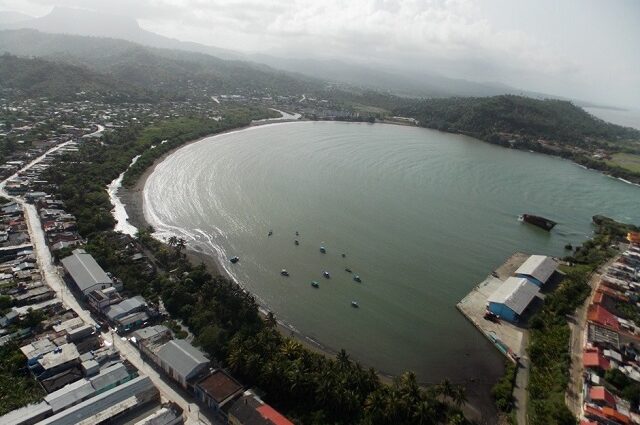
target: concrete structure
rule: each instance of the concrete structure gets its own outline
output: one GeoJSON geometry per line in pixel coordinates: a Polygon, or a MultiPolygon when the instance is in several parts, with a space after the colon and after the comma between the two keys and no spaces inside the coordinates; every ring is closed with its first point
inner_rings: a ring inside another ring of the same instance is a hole
{"type": "Polygon", "coordinates": [[[54,350],[42,356],[37,362],[32,369],[37,376],[41,379],[52,376],[71,368],[79,364],[79,353],[74,343],[67,343],[55,348],[54,350]]]}
{"type": "Polygon", "coordinates": [[[62,259],[62,264],[66,272],[77,287],[85,296],[94,290],[105,289],[113,285],[112,279],[108,276],[91,255],[82,249],[76,249],[71,256],[62,259]]]}
{"type": "Polygon", "coordinates": [[[488,297],[488,310],[502,318],[513,323],[517,321],[524,311],[539,292],[539,287],[525,278],[510,277],[493,293],[488,297]]]}
{"type": "Polygon", "coordinates": [[[128,370],[123,363],[117,363],[104,369],[97,375],[89,379],[89,381],[95,390],[97,394],[107,391],[130,380],[136,376],[128,370]]]}
{"type": "Polygon", "coordinates": [[[181,410],[176,406],[164,406],[159,409],[148,416],[142,419],[134,424],[132,425],[175,425],[183,423],[183,418],[181,410]]]}
{"type": "Polygon", "coordinates": [[[242,394],[243,388],[235,379],[220,369],[213,372],[202,379],[194,386],[194,391],[196,398],[205,404],[215,412],[226,416],[223,410],[223,407],[242,394]]]}
{"type": "Polygon", "coordinates": [[[554,259],[550,257],[541,255],[531,255],[515,272],[515,276],[525,278],[540,287],[545,284],[557,268],[558,265],[554,259]]]}
{"type": "Polygon", "coordinates": [[[188,381],[207,369],[210,361],[197,349],[184,340],[171,340],[159,348],[156,353],[161,366],[164,371],[184,388],[188,388],[188,381]]]}
{"type": "Polygon", "coordinates": [[[246,391],[244,395],[233,404],[230,409],[228,415],[229,423],[233,425],[293,425],[293,423],[266,403],[265,403],[251,391],[246,391]]]}

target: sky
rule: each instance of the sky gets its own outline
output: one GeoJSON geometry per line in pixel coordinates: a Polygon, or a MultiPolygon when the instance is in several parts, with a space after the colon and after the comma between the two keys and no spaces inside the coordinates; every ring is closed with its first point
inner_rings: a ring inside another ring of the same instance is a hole
{"type": "Polygon", "coordinates": [[[424,72],[471,80],[503,83],[522,89],[616,106],[640,108],[640,1],[636,0],[375,0],[0,0],[0,10],[14,10],[34,16],[46,15],[55,5],[91,9],[136,18],[143,28],[169,37],[241,51],[267,53],[284,57],[337,59],[415,74],[424,72]]]}

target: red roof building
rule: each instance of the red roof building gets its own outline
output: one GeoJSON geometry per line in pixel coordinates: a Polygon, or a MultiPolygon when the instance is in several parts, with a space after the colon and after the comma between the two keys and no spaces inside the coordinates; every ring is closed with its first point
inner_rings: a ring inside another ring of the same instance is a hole
{"type": "Polygon", "coordinates": [[[601,406],[608,406],[614,408],[616,407],[615,397],[603,386],[595,386],[590,388],[589,394],[589,398],[590,398],[592,402],[601,406]]]}
{"type": "Polygon", "coordinates": [[[591,322],[595,323],[612,330],[619,331],[620,327],[617,317],[600,305],[593,305],[593,304],[589,306],[587,316],[587,320],[591,322]]]}
{"type": "Polygon", "coordinates": [[[586,368],[601,369],[605,371],[610,368],[610,363],[607,359],[602,356],[598,350],[588,350],[590,351],[585,350],[583,354],[583,366],[586,368]]]}

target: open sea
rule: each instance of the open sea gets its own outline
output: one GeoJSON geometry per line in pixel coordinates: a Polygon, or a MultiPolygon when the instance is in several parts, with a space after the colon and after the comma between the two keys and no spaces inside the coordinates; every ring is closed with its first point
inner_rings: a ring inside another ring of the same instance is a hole
{"type": "Polygon", "coordinates": [[[145,216],[161,236],[176,235],[187,238],[189,247],[218,257],[229,272],[284,323],[333,350],[345,348],[353,358],[390,375],[409,369],[416,372],[421,382],[437,382],[446,377],[471,387],[470,398],[488,401],[490,387],[502,372],[503,358],[455,308],[457,302],[515,251],[563,256],[565,243],[579,244],[592,234],[591,217],[600,213],[622,221],[640,224],[640,188],[557,158],[494,146],[468,137],[414,127],[375,124],[326,122],[301,122],[266,125],[212,137],[184,147],[159,164],[148,179],[144,189],[145,216]],[[560,223],[549,233],[516,220],[519,213],[543,215],[560,223]],[[358,284],[344,268],[350,268],[363,279],[358,284]],[[236,265],[226,261],[231,256],[241,257],[236,265]],[[282,268],[288,269],[289,277],[279,275],[282,268]],[[332,274],[328,280],[321,275],[325,270],[332,274]],[[315,280],[319,282],[317,290],[309,284],[315,280]],[[358,310],[350,305],[355,300],[360,304],[358,310]]]}

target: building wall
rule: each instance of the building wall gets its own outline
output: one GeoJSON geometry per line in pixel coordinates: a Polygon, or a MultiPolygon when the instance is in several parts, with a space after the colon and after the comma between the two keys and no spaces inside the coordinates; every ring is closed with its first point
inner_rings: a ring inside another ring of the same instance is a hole
{"type": "Polygon", "coordinates": [[[496,303],[490,302],[489,305],[489,311],[497,315],[502,319],[507,320],[511,322],[515,322],[519,316],[515,312],[505,305],[500,303],[496,303]]]}

